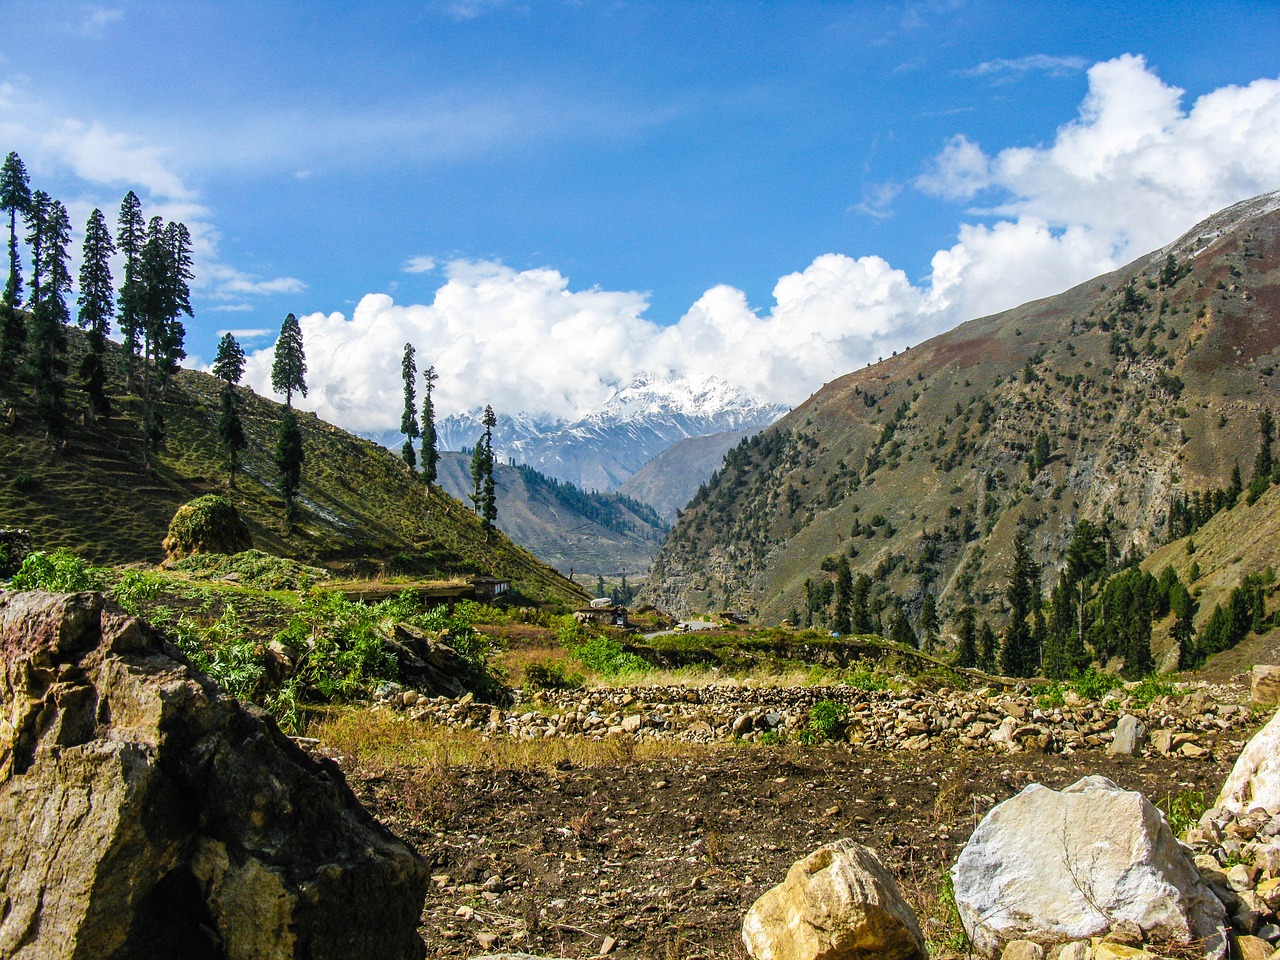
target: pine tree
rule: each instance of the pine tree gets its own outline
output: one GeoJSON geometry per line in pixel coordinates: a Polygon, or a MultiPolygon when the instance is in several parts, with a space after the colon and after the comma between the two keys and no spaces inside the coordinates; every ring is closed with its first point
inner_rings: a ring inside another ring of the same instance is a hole
{"type": "Polygon", "coordinates": [[[1010,604],[1010,619],[1005,631],[1001,655],[1001,669],[1007,677],[1032,677],[1040,670],[1039,650],[1032,632],[1031,615],[1038,609],[1039,585],[1039,569],[1030,556],[1024,533],[1019,532],[1014,539],[1014,557],[1006,596],[1010,604]]]}
{"type": "Polygon", "coordinates": [[[286,407],[291,409],[293,392],[297,390],[304,398],[307,394],[305,353],[302,333],[297,319],[293,313],[288,313],[282,325],[280,334],[275,346],[272,371],[272,385],[274,392],[286,394],[286,407]]]}
{"type": "Polygon", "coordinates": [[[296,416],[291,407],[287,406],[281,420],[275,453],[276,465],[280,475],[281,490],[285,503],[285,520],[286,530],[292,531],[297,519],[296,496],[300,488],[301,472],[305,459],[303,440],[296,416]]]}
{"type": "Polygon", "coordinates": [[[890,623],[888,639],[892,642],[915,648],[918,647],[918,640],[910,625],[902,601],[895,599],[893,605],[894,609],[890,619],[890,623]]]}
{"type": "Polygon", "coordinates": [[[16,153],[10,152],[0,170],[0,209],[9,212],[9,270],[0,309],[0,384],[8,384],[17,369],[17,359],[21,354],[26,338],[26,325],[16,310],[20,304],[23,285],[18,249],[17,223],[20,216],[25,220],[32,201],[28,178],[24,165],[16,153]]]}
{"type": "Polygon", "coordinates": [[[433,366],[429,366],[423,374],[424,386],[424,395],[421,428],[421,449],[422,469],[424,482],[429,485],[435,483],[437,476],[439,456],[437,448],[438,444],[433,401],[433,386],[438,377],[433,366]]]}
{"type": "Polygon", "coordinates": [[[80,376],[86,387],[91,416],[109,416],[110,408],[105,389],[106,382],[105,357],[106,341],[115,307],[109,259],[116,249],[104,215],[100,209],[94,209],[87,223],[82,252],[82,262],[79,276],[80,286],[78,325],[87,330],[89,349],[80,367],[80,376]]]}
{"type": "Polygon", "coordinates": [[[972,607],[966,606],[960,610],[956,617],[957,647],[956,666],[970,668],[976,667],[979,662],[979,655],[977,645],[976,613],[972,607]]]}
{"type": "Polygon", "coordinates": [[[227,456],[229,487],[235,489],[235,479],[239,464],[239,453],[247,446],[239,411],[239,398],[235,389],[242,377],[246,358],[243,350],[234,336],[228,331],[221,339],[212,369],[213,375],[223,381],[221,409],[218,428],[220,441],[227,456]]]}
{"type": "Polygon", "coordinates": [[[420,436],[420,431],[417,416],[415,390],[417,371],[415,359],[415,351],[411,343],[405,343],[402,361],[402,376],[404,384],[404,406],[400,429],[406,438],[402,448],[403,459],[412,470],[416,463],[414,440],[420,436]]]}
{"type": "Polygon", "coordinates": [[[835,610],[832,626],[832,630],[842,635],[848,635],[852,630],[852,603],[853,581],[847,557],[841,556],[836,565],[835,600],[835,610]]]}
{"type": "Polygon", "coordinates": [[[485,425],[484,441],[485,451],[484,476],[481,494],[482,498],[482,524],[487,536],[491,534],[492,529],[497,517],[496,490],[494,475],[494,456],[492,446],[492,429],[496,424],[496,417],[491,407],[487,405],[481,422],[485,425]]]}
{"type": "Polygon", "coordinates": [[[859,574],[854,580],[851,593],[850,614],[850,624],[851,632],[855,634],[866,634],[876,632],[870,609],[871,579],[865,574],[859,574]]]}
{"type": "Polygon", "coordinates": [[[997,636],[987,620],[983,619],[979,627],[978,634],[979,666],[983,672],[990,674],[995,673],[997,662],[997,636]]]}
{"type": "Polygon", "coordinates": [[[939,630],[939,622],[937,614],[936,601],[931,593],[926,592],[923,597],[919,625],[920,635],[922,648],[925,653],[932,654],[935,648],[939,630]]]}
{"type": "Polygon", "coordinates": [[[124,257],[124,281],[118,292],[118,326],[122,335],[131,376],[134,358],[140,354],[142,332],[145,322],[143,298],[144,294],[142,251],[147,239],[146,225],[139,198],[130,190],[122,201],[117,223],[116,248],[124,257]]]}
{"type": "Polygon", "coordinates": [[[70,221],[62,204],[38,190],[33,198],[27,219],[33,261],[30,304],[33,323],[33,351],[35,382],[34,400],[38,412],[50,436],[60,436],[65,423],[66,326],[70,319],[66,298],[72,287],[67,248],[70,241],[70,221]]]}
{"type": "Polygon", "coordinates": [[[166,389],[169,381],[186,355],[184,347],[185,327],[181,320],[182,316],[193,317],[188,284],[193,277],[190,236],[185,224],[170,221],[164,228],[164,246],[166,255],[164,265],[161,310],[156,319],[156,357],[160,369],[162,390],[166,389]]]}

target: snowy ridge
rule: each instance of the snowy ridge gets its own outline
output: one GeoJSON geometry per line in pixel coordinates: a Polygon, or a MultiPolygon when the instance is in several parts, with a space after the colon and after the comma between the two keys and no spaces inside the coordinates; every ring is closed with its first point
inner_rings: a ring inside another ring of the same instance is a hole
{"type": "MultiPolygon", "coordinates": [[[[713,376],[695,382],[677,376],[642,375],[619,387],[601,408],[572,421],[526,414],[500,414],[493,438],[495,453],[501,460],[512,459],[586,490],[612,491],[652,458],[682,439],[766,426],[786,412],[784,406],[761,403],[713,376]]],[[[480,410],[449,417],[436,424],[441,450],[456,450],[473,446],[481,433],[480,410]]]]}

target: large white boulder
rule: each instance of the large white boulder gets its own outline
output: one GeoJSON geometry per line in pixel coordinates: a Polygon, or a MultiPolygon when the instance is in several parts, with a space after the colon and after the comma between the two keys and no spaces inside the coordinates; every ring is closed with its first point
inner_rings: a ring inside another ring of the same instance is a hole
{"type": "Polygon", "coordinates": [[[872,850],[845,838],[820,848],[791,867],[784,882],[763,894],[744,917],[742,936],[749,955],[758,960],[922,960],[927,957],[924,939],[913,911],[902,896],[895,881],[872,850]]]}
{"type": "Polygon", "coordinates": [[[1216,806],[1237,816],[1243,814],[1256,807],[1262,807],[1274,814],[1280,813],[1280,710],[1272,718],[1248,743],[1235,764],[1217,799],[1216,806]]]}
{"type": "Polygon", "coordinates": [[[976,829],[952,870],[956,901],[964,928],[979,953],[996,957],[1006,943],[1020,939],[1059,942],[1105,935],[1120,920],[1135,922],[1148,939],[1178,942],[1207,941],[1206,955],[1221,956],[1225,948],[1224,907],[1204,883],[1157,808],[1138,792],[1126,791],[1102,776],[1086,777],[1059,793],[1036,783],[993,809],[976,829]]]}

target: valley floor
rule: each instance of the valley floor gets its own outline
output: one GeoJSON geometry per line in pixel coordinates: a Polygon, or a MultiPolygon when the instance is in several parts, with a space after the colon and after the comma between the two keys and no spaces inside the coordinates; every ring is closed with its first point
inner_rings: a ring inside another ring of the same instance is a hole
{"type": "Polygon", "coordinates": [[[1190,791],[1212,801],[1249,733],[1238,729],[1205,738],[1211,752],[1199,760],[1182,757],[1114,758],[1097,749],[1069,755],[964,751],[876,752],[845,746],[706,746],[668,757],[641,760],[620,745],[612,758],[518,769],[500,764],[403,768],[338,758],[362,800],[431,862],[435,888],[428,894],[421,931],[430,957],[464,957],[507,951],[554,957],[612,956],[672,960],[746,956],[738,936],[743,915],[758,896],[782,880],[791,864],[824,843],[847,836],[878,849],[917,911],[935,957],[965,955],[943,885],[945,874],[983,815],[1032,781],[1059,789],[1086,775],[1101,774],[1156,801],[1190,791]]]}

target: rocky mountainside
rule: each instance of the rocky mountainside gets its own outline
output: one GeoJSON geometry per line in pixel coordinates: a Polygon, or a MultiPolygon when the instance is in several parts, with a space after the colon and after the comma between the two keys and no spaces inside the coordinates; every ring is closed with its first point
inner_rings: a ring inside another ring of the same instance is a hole
{"type": "MultiPolygon", "coordinates": [[[[161,543],[177,507],[201,494],[226,491],[227,474],[217,432],[221,382],[203,373],[180,369],[156,405],[165,422],[166,440],[148,467],[144,457],[139,399],[127,391],[122,352],[112,343],[108,355],[112,416],[92,423],[78,413],[86,404],[73,376],[67,402],[77,415],[63,439],[47,438],[30,403],[30,384],[23,379],[0,385],[4,406],[12,410],[12,421],[0,428],[0,526],[30,529],[36,549],[70,548],[96,563],[159,562],[165,558],[161,543]]],[[[584,597],[569,581],[501,534],[488,539],[470,510],[438,489],[429,490],[388,450],[299,410],[297,415],[304,447],[299,521],[292,531],[285,528],[274,452],[283,406],[241,388],[241,414],[248,443],[235,489],[229,493],[259,549],[281,556],[338,564],[387,565],[420,574],[482,573],[509,578],[528,596],[577,603],[584,597]]],[[[84,347],[83,334],[69,328],[69,369],[77,370],[84,347]]]]}
{"type": "Polygon", "coordinates": [[[1220,212],[1162,250],[1061,294],[966,324],[882,362],[833,381],[774,426],[731,450],[723,467],[684,512],[656,561],[646,598],[676,611],[729,607],[775,622],[805,604],[805,580],[824,578],[838,556],[905,600],[910,613],[919,612],[926,591],[936,596],[944,616],[969,603],[995,615],[1003,604],[1015,534],[1023,532],[1050,585],[1080,519],[1108,525],[1118,552],[1134,547],[1144,555],[1169,539],[1172,499],[1227,487],[1238,465],[1247,483],[1259,445],[1259,414],[1280,404],[1280,194],[1268,194],[1220,212]]]}
{"type": "Polygon", "coordinates": [[[674,522],[678,513],[722,463],[725,453],[744,439],[760,431],[759,425],[743,429],[680,440],[653,458],[619,486],[618,492],[652,506],[662,520],[668,524],[674,522]]]}
{"type": "MultiPolygon", "coordinates": [[[[677,377],[642,377],[620,387],[600,409],[573,421],[499,413],[492,444],[500,460],[512,459],[585,490],[613,491],[651,459],[682,439],[766,426],[784,413],[786,408],[753,400],[713,377],[697,383],[677,377]]],[[[479,411],[442,419],[437,425],[440,449],[457,451],[473,447],[482,431],[479,411]]],[[[692,482],[694,487],[705,478],[705,474],[692,482]]]]}
{"type": "MultiPolygon", "coordinates": [[[[647,570],[668,529],[651,507],[617,493],[586,493],[567,483],[549,478],[530,467],[496,464],[494,472],[498,505],[497,527],[544,562],[569,575],[594,579],[600,574],[610,578],[626,571],[630,577],[647,570]]],[[[472,491],[469,456],[458,453],[443,453],[438,466],[438,483],[446,493],[465,503],[472,491]]]]}

